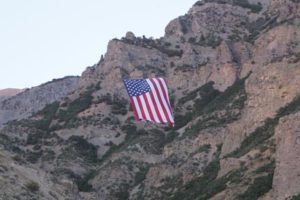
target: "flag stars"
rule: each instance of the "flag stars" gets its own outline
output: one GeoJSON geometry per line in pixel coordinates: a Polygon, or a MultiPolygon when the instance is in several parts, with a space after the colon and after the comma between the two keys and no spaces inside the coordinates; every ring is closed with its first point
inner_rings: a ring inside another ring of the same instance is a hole
{"type": "Polygon", "coordinates": [[[137,96],[141,95],[150,91],[150,87],[146,80],[142,79],[137,79],[133,80],[124,80],[124,82],[130,96],[137,96]]]}
{"type": "Polygon", "coordinates": [[[174,126],[174,120],[170,104],[168,97],[168,90],[164,79],[152,78],[154,79],[150,79],[124,80],[124,83],[130,97],[131,103],[133,107],[135,114],[137,120],[143,120],[161,123],[165,122],[170,124],[170,126],[174,126]]]}

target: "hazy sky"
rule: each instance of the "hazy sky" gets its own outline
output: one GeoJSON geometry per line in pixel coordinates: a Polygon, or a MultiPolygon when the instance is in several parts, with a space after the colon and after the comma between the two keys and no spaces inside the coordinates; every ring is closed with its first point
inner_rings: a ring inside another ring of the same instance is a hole
{"type": "Polygon", "coordinates": [[[0,0],[0,89],[11,87],[16,88],[32,87],[51,80],[69,75],[80,75],[86,67],[97,63],[100,58],[101,54],[105,54],[109,39],[124,37],[127,31],[131,31],[137,36],[142,36],[158,38],[164,35],[164,29],[170,20],[186,13],[197,0],[154,0],[150,1],[140,0],[128,0],[126,1],[106,0],[0,0]]]}

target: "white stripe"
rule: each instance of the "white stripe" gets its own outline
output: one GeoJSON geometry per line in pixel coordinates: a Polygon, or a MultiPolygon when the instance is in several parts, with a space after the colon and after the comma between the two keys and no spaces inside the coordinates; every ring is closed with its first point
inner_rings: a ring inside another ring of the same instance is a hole
{"type": "Polygon", "coordinates": [[[162,108],[162,106],[159,101],[158,96],[157,96],[155,88],[152,83],[149,79],[146,79],[146,80],[150,86],[151,90],[153,93],[153,95],[155,100],[155,104],[157,104],[158,109],[159,113],[158,113],[161,117],[163,122],[168,122],[162,108]]]}
{"type": "Polygon", "coordinates": [[[159,78],[161,81],[164,88],[164,91],[166,91],[167,100],[169,103],[170,105],[169,95],[168,94],[168,90],[165,80],[163,78],[159,78]]]}
{"type": "Polygon", "coordinates": [[[156,112],[155,108],[153,103],[149,92],[147,92],[146,95],[147,99],[149,103],[150,108],[152,112],[155,122],[160,123],[161,123],[156,112]]]}
{"type": "Polygon", "coordinates": [[[131,97],[133,98],[133,100],[137,113],[139,119],[143,119],[141,111],[137,100],[135,96],[131,97]]]}
{"type": "MultiPolygon", "coordinates": [[[[165,91],[166,91],[167,100],[169,105],[170,105],[170,109],[173,109],[171,107],[171,106],[169,98],[167,85],[165,80],[163,78],[159,78],[161,81],[165,91]]],[[[174,113],[172,113],[172,110],[170,112],[172,115],[173,122],[174,121],[173,116],[174,113]]]]}
{"type": "Polygon", "coordinates": [[[163,103],[163,107],[164,106],[166,110],[168,115],[171,122],[174,122],[173,118],[170,111],[167,103],[165,97],[164,99],[164,95],[161,87],[160,86],[160,85],[157,79],[153,78],[155,79],[153,79],[157,87],[163,103]]]}
{"type": "Polygon", "coordinates": [[[145,115],[147,120],[152,121],[150,116],[149,113],[148,109],[146,105],[146,103],[144,99],[143,95],[138,96],[140,97],[141,102],[145,115]]]}

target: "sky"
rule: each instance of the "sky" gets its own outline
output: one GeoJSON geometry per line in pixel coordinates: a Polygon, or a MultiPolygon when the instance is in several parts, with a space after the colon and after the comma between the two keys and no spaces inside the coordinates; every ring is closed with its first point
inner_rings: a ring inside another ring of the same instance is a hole
{"type": "Polygon", "coordinates": [[[9,88],[29,88],[50,81],[55,78],[59,78],[70,75],[80,75],[84,71],[86,67],[91,66],[98,62],[102,54],[105,54],[108,42],[112,39],[124,37],[127,31],[131,31],[137,36],[143,36],[157,38],[163,37],[165,27],[171,20],[187,13],[188,11],[197,0],[153,0],[149,1],[141,0],[129,0],[125,1],[109,0],[0,0],[0,89],[9,88]]]}

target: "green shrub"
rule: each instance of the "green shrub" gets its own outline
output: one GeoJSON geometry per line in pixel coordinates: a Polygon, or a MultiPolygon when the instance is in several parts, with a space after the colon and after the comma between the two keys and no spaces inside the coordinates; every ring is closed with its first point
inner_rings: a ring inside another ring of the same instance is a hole
{"type": "Polygon", "coordinates": [[[125,200],[129,199],[130,194],[129,193],[129,185],[127,183],[123,183],[118,186],[118,190],[114,192],[114,196],[115,196],[117,200],[125,200]]]}
{"type": "Polygon", "coordinates": [[[190,92],[185,96],[179,99],[178,102],[178,106],[181,106],[190,101],[194,101],[195,102],[193,106],[192,112],[188,112],[184,115],[176,114],[175,117],[175,130],[176,130],[184,126],[193,119],[193,117],[199,116],[204,109],[210,104],[215,98],[221,94],[218,90],[214,89],[213,86],[214,82],[211,81],[194,90],[190,92]],[[201,97],[195,100],[199,95],[201,97]]]}
{"type": "Polygon", "coordinates": [[[196,99],[196,100],[193,107],[194,115],[199,115],[206,107],[210,103],[220,95],[221,95],[221,92],[213,88],[213,86],[214,82],[208,82],[208,83],[204,85],[200,88],[199,93],[201,97],[201,99],[196,99]]]}
{"type": "Polygon", "coordinates": [[[266,119],[263,126],[256,128],[254,132],[251,133],[248,137],[243,140],[239,148],[234,151],[235,152],[230,153],[227,157],[234,157],[238,158],[244,155],[254,148],[258,145],[262,143],[268,139],[273,135],[274,135],[275,127],[279,121],[269,118],[267,119],[266,119]]]}
{"type": "MultiPolygon", "coordinates": [[[[135,138],[135,140],[130,144],[133,145],[138,144],[148,153],[160,155],[162,152],[164,146],[165,146],[167,139],[166,141],[166,137],[164,133],[158,129],[152,129],[147,132],[147,134],[140,135],[139,137],[135,138]]],[[[168,139],[170,139],[169,137],[168,139]]]]}
{"type": "Polygon", "coordinates": [[[219,160],[218,159],[216,160],[211,162],[205,169],[202,176],[195,179],[191,181],[183,187],[169,199],[176,200],[182,200],[207,199],[217,193],[216,191],[221,191],[225,189],[226,185],[214,181],[217,177],[220,166],[219,164],[219,160]]]}
{"type": "Polygon", "coordinates": [[[183,181],[181,177],[183,175],[179,174],[177,175],[169,176],[162,179],[162,181],[163,185],[159,187],[159,190],[166,194],[166,196],[168,196],[172,193],[174,192],[183,185],[183,181]]]}
{"type": "Polygon", "coordinates": [[[97,103],[103,103],[104,102],[108,105],[112,105],[112,101],[113,103],[112,98],[112,97],[110,93],[105,94],[107,95],[103,95],[100,97],[98,97],[97,103]]]}
{"type": "Polygon", "coordinates": [[[29,181],[31,182],[27,182],[25,185],[26,188],[31,192],[35,192],[39,191],[40,187],[38,183],[33,181],[29,181]]]}
{"type": "Polygon", "coordinates": [[[36,152],[27,151],[25,155],[26,160],[29,162],[33,163],[33,164],[37,162],[42,155],[43,153],[43,151],[41,150],[36,152]]]}
{"type": "Polygon", "coordinates": [[[284,116],[289,115],[296,112],[300,110],[300,95],[296,97],[295,97],[292,102],[289,103],[285,106],[281,108],[277,111],[276,119],[278,119],[284,116]]]}
{"type": "Polygon", "coordinates": [[[150,168],[149,166],[145,166],[145,167],[140,168],[140,170],[136,173],[134,178],[135,182],[135,185],[138,185],[139,184],[145,179],[148,172],[150,168]]]}
{"type": "Polygon", "coordinates": [[[114,114],[119,114],[124,115],[126,114],[128,109],[127,108],[128,103],[127,100],[123,99],[123,98],[121,99],[116,96],[113,99],[112,103],[111,112],[114,114]]]}
{"type": "Polygon", "coordinates": [[[201,146],[200,146],[198,150],[199,153],[203,152],[208,153],[210,148],[211,148],[211,145],[209,144],[205,144],[201,146]]]}
{"type": "Polygon", "coordinates": [[[275,162],[273,159],[273,161],[262,166],[255,170],[255,173],[259,174],[260,173],[266,173],[270,174],[274,173],[275,167],[275,162]]]}
{"type": "Polygon", "coordinates": [[[194,179],[183,186],[180,186],[178,191],[167,199],[174,200],[192,200],[196,199],[199,200],[203,200],[208,199],[213,196],[227,187],[226,185],[227,179],[223,178],[219,179],[216,179],[218,175],[218,173],[220,169],[220,165],[219,158],[221,150],[221,145],[219,145],[216,153],[215,154],[215,160],[214,160],[208,164],[203,171],[201,176],[194,179]]]}
{"type": "Polygon", "coordinates": [[[282,56],[277,56],[272,58],[270,62],[271,63],[281,62],[282,61],[284,57],[287,57],[284,55],[282,56]]]}
{"type": "Polygon", "coordinates": [[[50,161],[50,162],[54,160],[55,158],[55,152],[52,150],[48,149],[44,151],[41,159],[43,160],[41,161],[50,161]]]}
{"type": "Polygon", "coordinates": [[[72,135],[65,143],[69,146],[65,149],[65,152],[75,157],[78,156],[82,158],[87,162],[92,163],[96,163],[98,162],[97,151],[97,147],[90,143],[81,136],[76,136],[72,135]]]}
{"type": "Polygon", "coordinates": [[[188,64],[182,64],[184,65],[177,66],[174,70],[176,71],[189,72],[193,70],[194,68],[192,65],[188,64]]]}
{"type": "Polygon", "coordinates": [[[212,112],[216,110],[229,109],[242,109],[244,105],[244,103],[247,98],[245,90],[245,80],[249,77],[251,73],[249,73],[245,78],[236,80],[234,84],[226,89],[224,92],[219,95],[211,102],[206,106],[202,109],[204,113],[208,113],[212,112]]]}
{"type": "Polygon", "coordinates": [[[59,102],[56,101],[56,102],[46,105],[41,111],[37,112],[37,115],[42,115],[43,117],[43,118],[34,122],[34,126],[39,129],[44,130],[48,130],[51,122],[56,113],[59,106],[59,102]]]}
{"type": "Polygon", "coordinates": [[[222,40],[222,38],[218,35],[213,34],[215,33],[211,33],[206,36],[201,35],[200,39],[197,42],[197,38],[189,38],[188,42],[194,44],[194,45],[198,45],[206,47],[210,47],[215,48],[221,44],[222,40]]]}
{"type": "Polygon", "coordinates": [[[294,100],[278,110],[276,116],[273,118],[267,118],[264,123],[265,124],[257,128],[247,137],[242,142],[240,147],[225,157],[241,157],[260,144],[261,144],[272,136],[274,135],[276,125],[278,124],[280,118],[291,114],[296,112],[300,110],[300,96],[296,96],[294,100]]]}
{"type": "Polygon", "coordinates": [[[198,1],[193,5],[196,6],[200,6],[204,5],[203,1],[198,1]]]}
{"type": "Polygon", "coordinates": [[[155,76],[160,76],[164,77],[166,74],[166,73],[165,69],[161,69],[159,66],[155,66],[147,64],[145,65],[140,65],[135,68],[143,72],[143,76],[146,77],[147,77],[149,73],[152,73],[157,75],[155,76]]]}
{"type": "Polygon", "coordinates": [[[244,37],[244,39],[245,41],[253,44],[256,39],[257,39],[259,34],[260,34],[260,32],[256,30],[255,30],[249,35],[244,37]]]}
{"type": "Polygon", "coordinates": [[[93,171],[89,173],[82,177],[77,176],[77,177],[73,178],[75,179],[74,181],[77,186],[79,191],[84,192],[91,192],[93,189],[92,185],[87,182],[92,179],[95,175],[95,172],[93,171]]]}
{"type": "Polygon", "coordinates": [[[256,200],[260,197],[262,196],[270,190],[272,189],[273,175],[273,173],[265,176],[261,176],[255,179],[253,182],[244,193],[244,194],[239,195],[238,198],[240,200],[256,200]]]}
{"type": "Polygon", "coordinates": [[[29,133],[27,136],[26,145],[34,145],[39,144],[44,137],[46,137],[47,133],[46,133],[42,131],[38,131],[35,133],[29,133]]]}
{"type": "Polygon", "coordinates": [[[287,62],[292,63],[296,63],[300,61],[300,53],[295,53],[297,54],[294,53],[294,54],[288,56],[290,57],[292,58],[287,62]]]}
{"type": "Polygon", "coordinates": [[[119,152],[125,149],[129,145],[138,137],[143,134],[142,131],[138,131],[136,127],[137,126],[135,126],[131,124],[126,124],[121,127],[121,130],[126,134],[125,139],[123,142],[118,145],[113,144],[110,148],[102,157],[99,162],[102,163],[109,158],[114,153],[119,152]]]}
{"type": "Polygon", "coordinates": [[[234,0],[233,3],[234,4],[240,6],[244,8],[250,9],[252,11],[250,12],[259,13],[262,9],[262,4],[260,2],[256,4],[251,4],[247,1],[249,0],[234,0]]]}
{"type": "Polygon", "coordinates": [[[186,125],[187,123],[191,121],[193,117],[192,112],[187,112],[185,115],[175,114],[174,120],[175,118],[175,124],[174,129],[177,130],[182,127],[186,125]]]}
{"type": "Polygon", "coordinates": [[[219,127],[238,119],[240,112],[244,106],[244,103],[247,98],[244,83],[250,74],[242,79],[237,80],[233,85],[229,87],[222,93],[209,89],[209,84],[207,91],[203,94],[202,92],[203,99],[201,99],[194,104],[193,113],[193,117],[201,116],[197,122],[193,124],[190,128],[186,130],[184,137],[192,136],[199,133],[199,131],[205,129],[209,127],[219,127]]]}
{"type": "Polygon", "coordinates": [[[174,142],[174,140],[179,134],[179,133],[173,130],[172,130],[168,132],[167,132],[164,139],[164,143],[165,145],[172,142],[173,140],[174,142]]]}
{"type": "Polygon", "coordinates": [[[201,104],[205,105],[206,104],[213,99],[218,95],[221,93],[213,87],[214,83],[215,82],[211,81],[194,90],[190,92],[186,95],[178,100],[178,104],[181,105],[182,105],[189,101],[194,100],[199,94],[201,98],[201,101],[205,101],[201,104]]]}
{"type": "MultiPolygon", "coordinates": [[[[295,195],[288,198],[285,200],[300,200],[300,194],[296,195],[295,195]]],[[[300,2],[300,1],[299,0],[299,2],[300,2]]]]}
{"type": "Polygon", "coordinates": [[[64,121],[67,122],[76,117],[77,114],[85,110],[91,106],[92,100],[93,99],[92,94],[94,91],[94,89],[92,88],[88,88],[86,91],[80,94],[79,98],[78,98],[71,102],[67,105],[67,109],[65,110],[60,109],[57,116],[60,121],[64,121]]]}
{"type": "MultiPolygon", "coordinates": [[[[171,44],[171,43],[163,41],[162,39],[153,40],[152,38],[146,38],[144,35],[141,39],[141,37],[137,37],[132,40],[124,37],[120,40],[116,39],[112,39],[116,41],[121,41],[128,44],[133,45],[140,46],[142,47],[151,49],[154,48],[169,56],[170,57],[177,56],[181,57],[181,56],[183,53],[184,52],[180,49],[172,49],[171,44]]],[[[184,26],[183,28],[185,28],[184,26]]]]}

